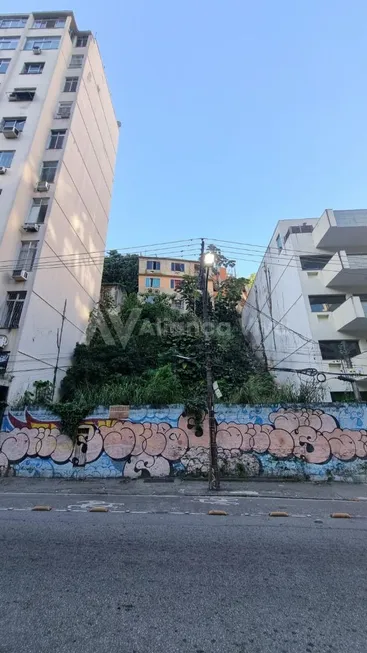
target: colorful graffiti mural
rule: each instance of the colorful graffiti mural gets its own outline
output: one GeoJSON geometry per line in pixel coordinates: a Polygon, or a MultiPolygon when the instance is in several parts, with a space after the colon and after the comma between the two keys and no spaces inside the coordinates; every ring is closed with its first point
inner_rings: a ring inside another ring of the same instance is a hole
{"type": "MultiPolygon", "coordinates": [[[[121,421],[112,420],[97,415],[87,419],[81,424],[76,443],[60,431],[60,423],[57,417],[27,411],[22,415],[9,412],[4,419],[0,436],[0,474],[77,477],[98,477],[121,476],[132,478],[186,474],[204,475],[208,469],[209,432],[207,419],[198,427],[193,418],[185,416],[180,407],[165,412],[146,409],[131,411],[129,419],[121,421]]],[[[256,476],[278,472],[286,473],[301,469],[320,475],[314,468],[358,461],[367,462],[367,432],[364,428],[366,407],[359,406],[334,408],[294,409],[275,407],[238,407],[219,407],[217,414],[217,437],[219,465],[223,473],[256,476]]]]}

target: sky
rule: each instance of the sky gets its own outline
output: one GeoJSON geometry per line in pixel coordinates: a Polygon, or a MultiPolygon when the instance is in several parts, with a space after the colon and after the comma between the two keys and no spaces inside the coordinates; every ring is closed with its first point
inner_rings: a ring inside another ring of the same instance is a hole
{"type": "MultiPolygon", "coordinates": [[[[200,237],[266,246],[279,219],[319,217],[325,208],[344,209],[367,208],[367,80],[366,47],[367,4],[364,0],[157,0],[76,0],[63,7],[59,0],[13,0],[8,9],[16,13],[40,10],[73,9],[79,30],[89,29],[97,36],[118,120],[122,122],[107,246],[114,249],[200,237]]],[[[258,266],[251,259],[240,263],[242,274],[250,273],[258,266]]]]}

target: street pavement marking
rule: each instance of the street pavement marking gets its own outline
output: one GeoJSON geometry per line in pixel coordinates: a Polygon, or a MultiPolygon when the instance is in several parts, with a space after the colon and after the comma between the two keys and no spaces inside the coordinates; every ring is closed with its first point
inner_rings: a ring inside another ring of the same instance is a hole
{"type": "Polygon", "coordinates": [[[37,505],[32,507],[32,511],[51,511],[52,509],[52,507],[48,505],[37,505]]]}
{"type": "Polygon", "coordinates": [[[109,512],[109,508],[105,506],[93,506],[87,509],[88,512],[92,512],[105,513],[109,512]]]}
{"type": "Polygon", "coordinates": [[[284,511],[271,511],[269,514],[270,517],[289,517],[289,513],[284,511]]]}
{"type": "Polygon", "coordinates": [[[213,516],[227,516],[228,514],[226,511],[222,510],[209,510],[207,514],[213,516]]]}

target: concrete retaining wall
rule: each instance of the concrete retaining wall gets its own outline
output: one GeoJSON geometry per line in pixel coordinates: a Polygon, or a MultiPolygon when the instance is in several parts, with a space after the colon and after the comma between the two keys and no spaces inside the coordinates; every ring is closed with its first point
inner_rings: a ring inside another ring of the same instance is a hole
{"type": "MultiPolygon", "coordinates": [[[[72,478],[93,478],[186,475],[203,475],[207,472],[209,435],[207,418],[199,428],[193,418],[186,418],[181,405],[158,409],[143,407],[130,410],[128,418],[124,420],[109,419],[109,408],[101,408],[82,422],[77,441],[74,446],[69,437],[61,433],[59,417],[41,410],[9,411],[4,417],[0,434],[0,475],[72,478]]],[[[244,477],[294,477],[327,480],[367,480],[367,405],[321,404],[313,407],[247,406],[230,406],[218,405],[216,410],[219,463],[223,474],[244,477]]]]}

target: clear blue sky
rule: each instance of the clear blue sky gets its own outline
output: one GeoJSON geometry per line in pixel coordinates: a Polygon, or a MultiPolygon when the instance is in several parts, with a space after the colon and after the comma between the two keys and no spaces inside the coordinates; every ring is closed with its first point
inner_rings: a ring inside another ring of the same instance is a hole
{"type": "MultiPolygon", "coordinates": [[[[37,1],[14,0],[6,6],[15,12],[67,8],[74,9],[79,29],[91,29],[97,36],[118,117],[122,125],[108,242],[110,248],[203,236],[266,245],[278,219],[318,217],[325,208],[367,208],[367,80],[366,47],[367,4],[365,0],[160,0],[76,0],[67,7],[54,0],[37,1]]],[[[251,272],[256,265],[246,263],[240,272],[251,272]]]]}

